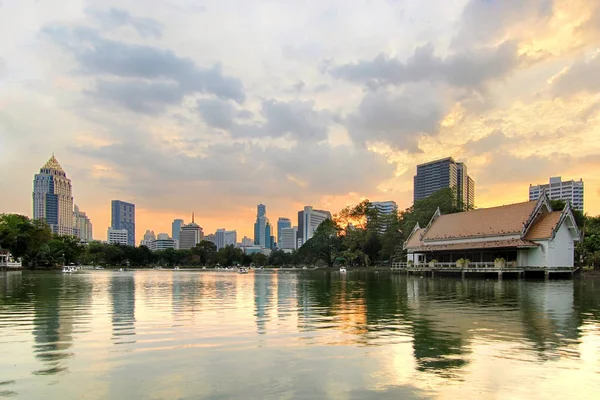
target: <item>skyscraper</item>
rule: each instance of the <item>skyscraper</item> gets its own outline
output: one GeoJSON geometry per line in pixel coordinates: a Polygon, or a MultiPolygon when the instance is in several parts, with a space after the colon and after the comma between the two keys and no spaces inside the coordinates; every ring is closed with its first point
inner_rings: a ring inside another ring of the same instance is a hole
{"type": "Polygon", "coordinates": [[[172,223],[172,238],[175,240],[179,240],[179,233],[181,229],[181,228],[184,224],[184,221],[181,219],[175,219],[172,223]]]}
{"type": "Polygon", "coordinates": [[[255,245],[258,245],[262,247],[266,247],[265,232],[265,228],[268,221],[266,214],[266,206],[260,203],[257,207],[257,217],[256,221],[254,225],[254,241],[255,245]]]}
{"type": "Polygon", "coordinates": [[[200,242],[203,238],[203,230],[199,225],[195,223],[194,219],[194,215],[192,212],[192,223],[182,226],[180,231],[179,238],[179,249],[186,250],[190,249],[200,242]]]}
{"type": "Polygon", "coordinates": [[[226,246],[232,245],[235,246],[237,245],[237,234],[236,230],[231,230],[226,232],[225,243],[226,246]]]}
{"type": "Polygon", "coordinates": [[[112,210],[111,227],[116,230],[126,229],[128,233],[127,242],[128,246],[135,246],[135,204],[129,203],[119,200],[112,200],[111,205],[112,210]]]}
{"type": "Polygon", "coordinates": [[[222,228],[223,229],[217,229],[215,233],[215,235],[217,250],[225,247],[226,245],[226,229],[222,228]]]}
{"type": "Polygon", "coordinates": [[[40,168],[40,172],[34,176],[33,187],[33,213],[34,219],[44,219],[48,224],[53,232],[60,235],[72,235],[74,226],[73,221],[73,206],[72,187],[71,180],[67,178],[66,174],[58,162],[53,154],[51,158],[40,168]]]}
{"type": "Polygon", "coordinates": [[[269,221],[267,220],[265,227],[264,247],[270,249],[274,248],[274,237],[272,234],[272,227],[269,221]]]}
{"type": "Polygon", "coordinates": [[[324,221],[332,218],[330,211],[312,209],[314,208],[311,206],[305,206],[302,215],[303,218],[302,225],[303,230],[302,235],[302,244],[306,243],[311,237],[312,239],[314,233],[317,229],[320,224],[324,221]]]}
{"type": "Polygon", "coordinates": [[[283,228],[287,228],[291,227],[291,220],[288,218],[283,217],[279,217],[277,224],[277,242],[280,243],[281,241],[281,233],[283,228]]]}
{"type": "Polygon", "coordinates": [[[92,224],[90,220],[87,216],[85,212],[81,211],[77,205],[74,205],[73,218],[73,235],[79,238],[83,242],[90,242],[93,240],[92,229],[92,224]]]}
{"type": "Polygon", "coordinates": [[[421,200],[442,189],[447,188],[453,188],[456,192],[458,204],[465,208],[474,206],[474,181],[467,175],[467,168],[465,164],[455,162],[452,157],[441,159],[422,164],[417,166],[417,173],[414,177],[414,201],[421,200]]]}
{"type": "Polygon", "coordinates": [[[295,226],[293,227],[288,227],[282,228],[281,232],[277,232],[281,235],[278,242],[278,248],[284,250],[289,251],[293,250],[297,248],[297,229],[299,229],[295,226]]]}
{"type": "Polygon", "coordinates": [[[372,206],[374,207],[378,214],[379,218],[378,218],[380,226],[379,230],[380,234],[385,232],[389,225],[385,220],[385,216],[389,216],[393,214],[397,214],[398,209],[397,205],[395,201],[385,201],[381,202],[371,202],[372,206]]]}
{"type": "Polygon", "coordinates": [[[582,179],[578,180],[562,181],[561,177],[551,177],[548,184],[530,185],[529,190],[529,201],[538,200],[544,189],[551,200],[559,200],[570,201],[573,208],[577,210],[583,211],[584,207],[584,183],[582,179]]]}

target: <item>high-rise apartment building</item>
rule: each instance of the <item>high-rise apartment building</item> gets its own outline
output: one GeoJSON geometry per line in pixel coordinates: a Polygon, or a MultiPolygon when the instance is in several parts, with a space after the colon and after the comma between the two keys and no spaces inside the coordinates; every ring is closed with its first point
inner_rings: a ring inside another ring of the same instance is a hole
{"type": "Polygon", "coordinates": [[[79,238],[83,242],[87,243],[93,241],[92,228],[92,224],[90,220],[87,216],[85,212],[81,211],[77,205],[74,205],[73,216],[73,235],[79,238]]]}
{"type": "Polygon", "coordinates": [[[130,203],[119,200],[112,200],[111,205],[112,212],[111,217],[111,227],[116,230],[126,229],[128,233],[128,246],[135,246],[135,204],[130,203]]]}
{"type": "Polygon", "coordinates": [[[277,242],[279,243],[281,240],[281,235],[282,229],[291,227],[291,220],[288,218],[283,217],[279,217],[278,221],[277,222],[277,242]]]}
{"type": "Polygon", "coordinates": [[[146,231],[143,238],[140,242],[140,246],[145,246],[149,248],[150,248],[152,242],[156,240],[156,236],[154,232],[155,231],[147,230],[146,231]]]}
{"type": "Polygon", "coordinates": [[[558,177],[551,177],[548,184],[530,185],[529,190],[529,201],[540,199],[539,198],[545,190],[551,200],[559,200],[570,201],[573,208],[583,212],[584,208],[584,184],[583,180],[577,180],[563,181],[560,176],[558,177]]]}
{"type": "MultiPolygon", "coordinates": [[[[388,216],[393,214],[397,214],[398,210],[397,205],[395,201],[384,201],[382,202],[372,202],[371,204],[377,211],[380,217],[388,216]]],[[[380,230],[379,228],[380,233],[384,233],[388,226],[385,221],[382,221],[380,225],[380,230]]]]}
{"type": "Polygon", "coordinates": [[[184,220],[182,219],[175,219],[172,223],[172,233],[171,237],[175,240],[179,240],[179,233],[181,229],[181,228],[184,224],[184,220]]]}
{"type": "Polygon", "coordinates": [[[285,251],[291,251],[297,249],[297,230],[299,229],[296,226],[292,227],[286,227],[282,228],[280,232],[278,232],[280,236],[278,243],[278,248],[279,248],[285,251]]]}
{"type": "Polygon", "coordinates": [[[224,248],[226,245],[226,229],[217,229],[215,233],[216,245],[218,250],[219,249],[224,248]]]}
{"type": "Polygon", "coordinates": [[[225,237],[225,246],[229,246],[231,245],[236,246],[237,244],[237,234],[236,230],[229,230],[231,231],[227,231],[225,237]]]}
{"type": "Polygon", "coordinates": [[[125,229],[115,229],[111,227],[109,227],[107,233],[107,240],[109,244],[113,244],[128,245],[129,241],[128,240],[128,231],[125,229]]]}
{"type": "Polygon", "coordinates": [[[66,174],[58,162],[53,154],[51,158],[40,168],[40,172],[34,176],[33,187],[33,213],[34,219],[43,219],[48,223],[53,233],[61,235],[73,235],[73,206],[72,187],[71,180],[67,178],[66,174]]]}
{"type": "Polygon", "coordinates": [[[241,245],[243,247],[249,247],[254,246],[254,240],[245,236],[242,238],[241,245]]]}
{"type": "Polygon", "coordinates": [[[265,230],[268,220],[266,216],[266,206],[260,203],[257,207],[257,216],[256,221],[254,225],[254,244],[264,247],[266,246],[265,234],[265,230]]]}
{"type": "Polygon", "coordinates": [[[468,176],[467,167],[464,163],[458,163],[451,157],[450,157],[421,164],[417,166],[417,173],[414,177],[414,201],[421,200],[442,189],[447,188],[452,188],[456,191],[457,201],[463,208],[470,208],[474,207],[474,181],[468,176]]]}
{"type": "Polygon", "coordinates": [[[314,233],[317,229],[320,224],[324,221],[332,218],[330,211],[312,209],[314,208],[311,206],[305,206],[303,211],[300,213],[299,211],[299,219],[301,216],[302,221],[299,220],[299,227],[302,226],[302,244],[306,243],[311,237],[312,239],[314,233]]]}
{"type": "Polygon", "coordinates": [[[197,245],[203,238],[203,230],[199,225],[195,223],[194,219],[194,215],[192,212],[192,223],[182,226],[179,235],[179,249],[188,250],[197,245]]]}

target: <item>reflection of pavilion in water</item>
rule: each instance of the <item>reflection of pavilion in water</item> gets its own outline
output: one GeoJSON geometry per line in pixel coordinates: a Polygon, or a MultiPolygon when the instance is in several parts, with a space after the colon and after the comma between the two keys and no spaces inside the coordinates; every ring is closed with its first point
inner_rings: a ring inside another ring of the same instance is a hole
{"type": "Polygon", "coordinates": [[[110,292],[112,303],[112,318],[113,340],[116,344],[133,343],[136,341],[125,339],[129,336],[135,335],[135,283],[134,274],[115,274],[111,278],[110,292]]]}
{"type": "Polygon", "coordinates": [[[91,300],[91,285],[87,282],[71,276],[57,276],[47,279],[39,279],[33,287],[35,313],[34,320],[33,336],[36,343],[34,347],[35,356],[45,364],[45,368],[34,372],[37,375],[52,375],[68,371],[67,360],[74,354],[68,351],[72,346],[74,326],[78,323],[79,314],[82,310],[87,314],[90,308],[91,300]]]}
{"type": "Polygon", "coordinates": [[[578,319],[573,311],[573,281],[564,281],[548,283],[495,282],[475,281],[459,281],[451,279],[414,279],[409,278],[407,288],[410,316],[413,326],[413,346],[418,369],[449,373],[468,363],[467,356],[471,343],[477,340],[487,343],[521,341],[523,337],[529,339],[533,349],[543,358],[548,357],[548,351],[569,345],[578,338],[578,319]],[[441,294],[451,293],[454,298],[444,298],[441,294]]]}

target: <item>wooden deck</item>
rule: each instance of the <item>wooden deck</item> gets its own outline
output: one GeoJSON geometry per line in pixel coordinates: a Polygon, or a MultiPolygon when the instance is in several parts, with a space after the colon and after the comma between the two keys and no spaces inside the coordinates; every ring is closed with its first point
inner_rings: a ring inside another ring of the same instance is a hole
{"type": "Polygon", "coordinates": [[[466,266],[461,267],[456,265],[456,263],[435,263],[434,267],[427,264],[415,265],[410,265],[406,263],[393,263],[391,270],[396,273],[417,274],[430,276],[441,275],[459,275],[464,278],[468,276],[487,275],[496,275],[501,280],[503,276],[520,278],[527,277],[544,277],[548,279],[554,276],[570,277],[579,270],[571,267],[556,267],[552,268],[544,267],[528,267],[500,266],[494,263],[470,263],[466,266]]]}

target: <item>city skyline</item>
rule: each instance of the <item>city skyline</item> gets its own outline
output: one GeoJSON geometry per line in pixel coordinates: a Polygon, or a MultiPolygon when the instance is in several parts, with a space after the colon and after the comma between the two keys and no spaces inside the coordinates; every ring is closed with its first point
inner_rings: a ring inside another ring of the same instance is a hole
{"type": "Polygon", "coordinates": [[[0,212],[31,215],[31,178],[53,150],[73,183],[73,198],[94,224],[94,239],[103,239],[111,220],[107,205],[114,198],[136,203],[136,237],[141,238],[147,228],[166,233],[173,219],[189,220],[189,210],[196,210],[198,221],[208,233],[225,226],[251,238],[256,204],[267,203],[272,225],[280,215],[295,221],[297,212],[307,205],[334,212],[367,198],[373,201],[395,201],[401,211],[412,204],[412,179],[416,165],[448,155],[465,162],[476,185],[476,207],[484,207],[527,200],[529,184],[545,182],[553,176],[585,181],[585,213],[600,215],[600,127],[600,89],[598,43],[600,36],[600,3],[559,0],[422,2],[316,3],[309,6],[301,2],[244,2],[225,0],[201,6],[189,0],[179,2],[95,0],[66,0],[60,9],[49,2],[2,1],[0,17],[4,34],[12,40],[0,42],[0,166],[3,197],[0,212]]]}

